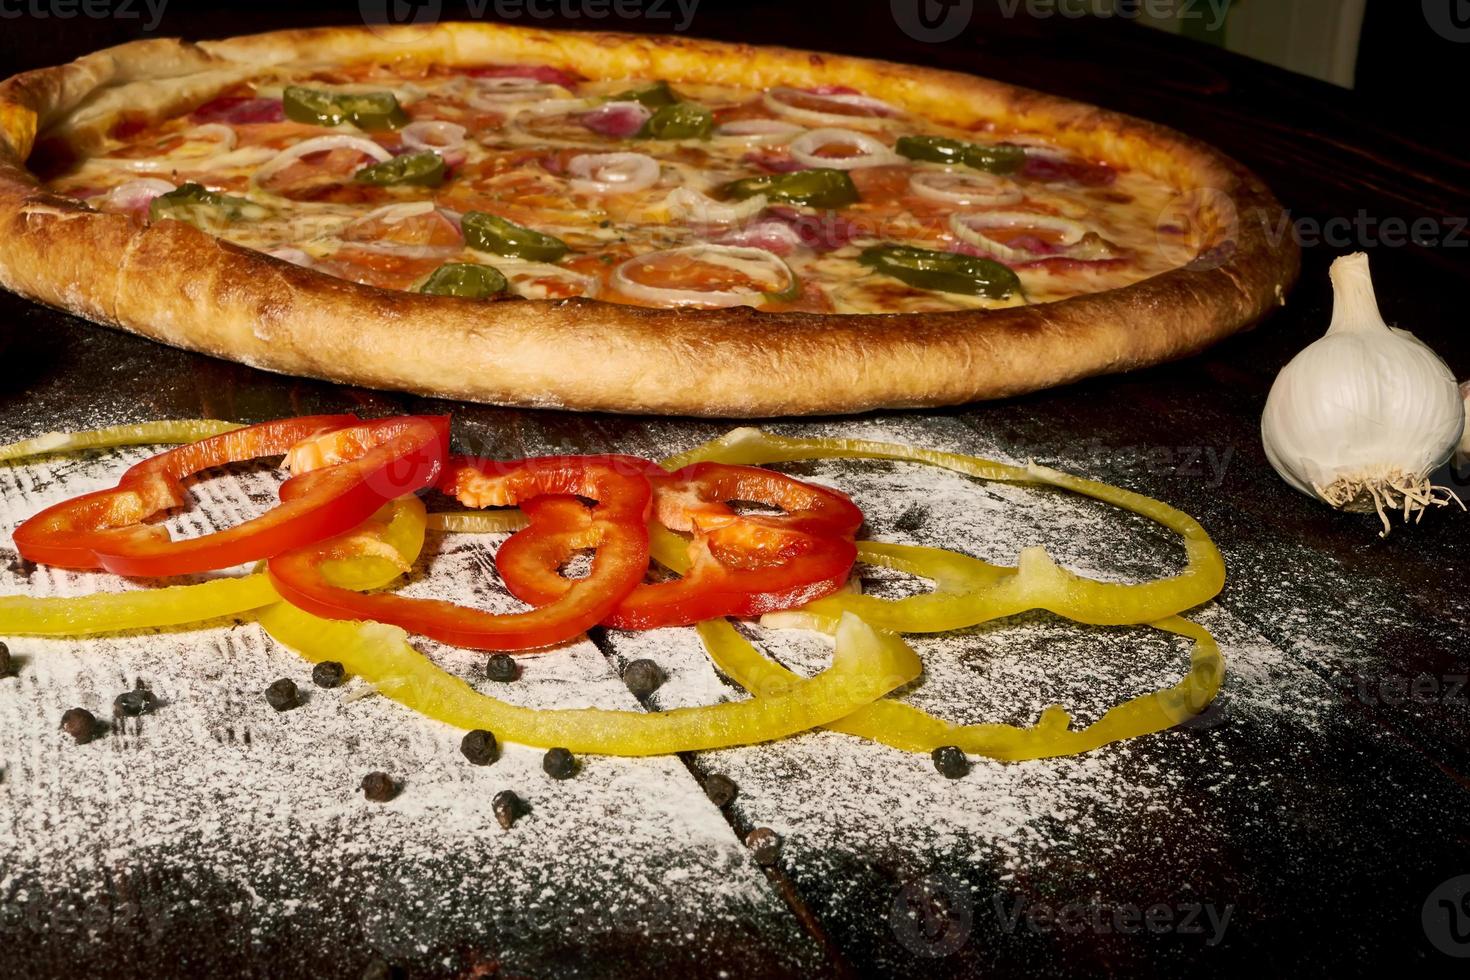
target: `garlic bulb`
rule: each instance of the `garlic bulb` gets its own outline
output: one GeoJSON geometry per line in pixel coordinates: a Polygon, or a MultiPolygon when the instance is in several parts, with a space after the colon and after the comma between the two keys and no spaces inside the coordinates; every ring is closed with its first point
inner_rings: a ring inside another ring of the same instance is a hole
{"type": "Polygon", "coordinates": [[[1464,404],[1456,381],[1443,360],[1409,332],[1388,327],[1379,313],[1366,254],[1358,253],[1338,259],[1330,269],[1335,295],[1332,320],[1325,335],[1295,356],[1278,375],[1268,397],[1261,427],[1267,458],[1278,473],[1294,487],[1339,509],[1377,512],[1388,534],[1387,512],[1401,509],[1405,519],[1458,498],[1449,489],[1431,486],[1427,477],[1453,455],[1466,424],[1464,404]]]}
{"type": "Polygon", "coordinates": [[[1460,383],[1460,391],[1464,404],[1464,410],[1466,418],[1466,426],[1461,438],[1456,459],[1457,465],[1462,468],[1470,466],[1470,381],[1460,383]]]}

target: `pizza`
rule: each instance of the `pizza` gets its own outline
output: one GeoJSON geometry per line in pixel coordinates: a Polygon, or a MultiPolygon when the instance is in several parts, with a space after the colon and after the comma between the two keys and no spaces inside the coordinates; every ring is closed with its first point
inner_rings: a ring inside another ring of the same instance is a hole
{"type": "Polygon", "coordinates": [[[1258,321],[1283,300],[1299,266],[1291,236],[1271,236],[1282,209],[1256,176],[1212,149],[1151,123],[968,75],[847,57],[665,37],[537,31],[479,22],[288,31],[194,44],[164,39],[132,43],[0,82],[0,285],[100,323],[272,371],[460,399],[521,406],[728,416],[774,416],[952,404],[1009,395],[1188,355],[1258,321]]]}

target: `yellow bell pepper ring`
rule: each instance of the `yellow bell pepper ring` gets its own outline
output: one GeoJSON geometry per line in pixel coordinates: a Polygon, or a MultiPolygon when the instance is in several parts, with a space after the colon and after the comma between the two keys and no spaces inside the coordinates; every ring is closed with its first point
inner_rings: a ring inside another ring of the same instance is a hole
{"type": "MultiPolygon", "coordinates": [[[[1046,708],[1035,726],[1025,728],[999,724],[953,725],[908,704],[890,699],[876,702],[826,726],[830,729],[873,740],[905,751],[926,752],[951,744],[966,752],[1002,761],[1020,761],[1082,754],[1118,741],[1167,730],[1199,714],[1217,695],[1225,672],[1222,654],[1210,633],[1192,622],[1173,617],[1152,625],[1195,641],[1190,670],[1178,684],[1120,703],[1087,728],[1072,730],[1070,716],[1059,704],[1046,708]]],[[[697,627],[708,654],[721,671],[752,693],[778,688],[799,676],[762,654],[725,620],[713,620],[697,627]]]]}
{"type": "Polygon", "coordinates": [[[237,423],[207,419],[147,422],[74,432],[52,432],[6,445],[0,447],[0,462],[21,460],[50,454],[93,449],[143,445],[185,444],[244,427],[237,423]]]}
{"type": "Polygon", "coordinates": [[[510,704],[477,692],[467,682],[439,668],[410,644],[404,631],[388,625],[322,620],[282,602],[262,610],[258,620],[276,641],[314,662],[336,660],[383,695],[430,718],[464,729],[486,729],[504,741],[539,747],[562,747],[574,752],[622,756],[649,756],[765,742],[821,726],[846,716],[916,678],[922,669],[917,656],[895,638],[882,636],[855,617],[845,617],[838,626],[836,652],[831,667],[812,678],[779,678],[759,696],[743,701],[649,713],[588,708],[539,709],[510,704]]]}
{"type": "MultiPolygon", "coordinates": [[[[1201,525],[1190,516],[1162,502],[1132,492],[1034,464],[1023,468],[976,457],[900,445],[857,440],[799,439],[771,435],[754,428],[741,428],[691,451],[660,462],[667,469],[705,460],[750,465],[818,458],[876,458],[926,463],[983,479],[1066,489],[1145,516],[1183,536],[1188,562],[1182,574],[1142,584],[1104,583],[1080,577],[1058,566],[1041,548],[1023,550],[1016,569],[970,566],[978,580],[990,579],[978,588],[891,600],[855,595],[834,595],[806,608],[829,619],[843,611],[854,611],[879,627],[907,632],[937,632],[955,629],[1033,609],[1044,609],[1077,621],[1097,625],[1128,625],[1156,621],[1196,606],[1216,596],[1225,582],[1223,557],[1201,525]]],[[[939,560],[935,554],[918,560],[932,568],[939,560]]]]}
{"type": "MultiPolygon", "coordinates": [[[[13,595],[0,597],[0,635],[78,636],[181,625],[241,614],[281,601],[265,573],[257,572],[241,577],[223,578],[197,584],[70,596],[37,597],[13,595]]],[[[335,557],[321,566],[330,581],[342,587],[363,590],[385,586],[402,574],[417,555],[422,546],[424,534],[424,509],[420,500],[410,497],[391,503],[362,528],[338,540],[335,557]]]]}

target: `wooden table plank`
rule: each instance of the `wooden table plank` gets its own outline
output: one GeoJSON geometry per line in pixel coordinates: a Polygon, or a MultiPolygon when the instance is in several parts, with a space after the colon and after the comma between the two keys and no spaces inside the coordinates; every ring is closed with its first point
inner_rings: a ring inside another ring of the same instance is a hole
{"type": "MultiPolygon", "coordinates": [[[[1349,916],[1355,927],[1297,936],[1282,967],[1305,969],[1356,963],[1388,945],[1404,946],[1404,924],[1389,910],[1409,907],[1459,867],[1464,789],[1404,738],[1384,734],[1343,705],[1342,695],[1298,649],[1279,649],[1223,604],[1201,611],[1199,619],[1219,635],[1229,667],[1220,705],[1184,730],[1139,740],[1080,759],[1008,765],[981,762],[967,778],[949,783],[925,759],[833,734],[699,756],[696,769],[727,774],[742,787],[732,811],[739,829],[770,825],[787,839],[781,866],[839,946],[877,975],[906,976],[921,968],[947,976],[1084,969],[1126,975],[1183,969],[1229,975],[1277,939],[1285,900],[1309,914],[1349,916]],[[1360,854],[1354,840],[1414,839],[1415,857],[1360,854]],[[1128,935],[1132,915],[1160,905],[1158,934],[1128,935]],[[1395,796],[1368,801],[1359,795],[1364,783],[1413,794],[1412,807],[1395,796]],[[1063,911],[1072,916],[1061,930],[1030,916],[1063,911]]],[[[1042,544],[1063,564],[1095,576],[1136,580],[1178,569],[1177,542],[1142,523],[1063,495],[936,477],[920,466],[836,462],[799,467],[799,473],[851,491],[881,539],[953,547],[992,561],[1009,562],[1017,543],[1042,544]]],[[[1031,724],[1046,704],[1080,705],[1079,724],[1095,719],[1106,705],[1176,679],[1184,668],[1183,644],[1169,644],[1143,630],[1098,630],[1066,626],[1039,614],[915,643],[927,663],[925,680],[907,699],[957,720],[1031,724]]],[[[611,633],[608,641],[619,662],[647,656],[669,669],[672,682],[653,699],[660,708],[736,696],[707,662],[695,639],[611,633]]],[[[995,451],[978,414],[964,417],[840,422],[842,432],[975,452],[995,451]]],[[[788,666],[812,672],[828,654],[807,639],[764,632],[762,638],[788,666]]],[[[1344,658],[1358,653],[1358,634],[1347,632],[1316,650],[1344,658]]],[[[644,437],[665,446],[678,434],[654,423],[644,437]]],[[[1321,617],[1322,599],[1298,594],[1306,618],[1321,617]]],[[[838,425],[784,423],[783,431],[821,433],[838,425]]]]}
{"type": "MultiPolygon", "coordinates": [[[[1440,882],[1467,872],[1465,675],[1470,601],[1460,583],[1470,526],[1460,513],[1438,513],[1379,542],[1372,521],[1335,514],[1286,489],[1266,467],[1255,426],[1273,373],[1327,324],[1326,264],[1342,251],[1371,246],[1385,314],[1429,342],[1462,378],[1470,373],[1460,302],[1470,274],[1455,243],[1381,245],[1384,221],[1435,218],[1448,236],[1470,197],[1464,132],[1412,132],[1391,112],[1320,84],[1126,24],[998,15],[981,4],[968,31],[942,45],[895,32],[887,5],[706,0],[694,27],[703,36],[785,42],[983,73],[1147,116],[1215,143],[1262,173],[1308,238],[1303,284],[1267,326],[1184,363],[971,409],[785,424],[785,431],[864,432],[949,448],[1039,459],[1148,492],[1197,514],[1220,543],[1233,572],[1222,598],[1199,616],[1219,634],[1231,665],[1221,706],[1197,725],[1075,760],[1004,767],[988,764],[950,784],[917,759],[832,734],[660,763],[598,762],[570,786],[544,786],[533,753],[513,752],[487,771],[465,772],[448,732],[379,703],[322,698],[284,718],[265,713],[256,689],[299,665],[247,627],[219,626],[185,659],[164,635],[101,641],[84,662],[67,644],[38,644],[23,679],[0,684],[0,855],[0,926],[8,968],[30,972],[358,976],[368,957],[382,954],[427,975],[454,975],[499,958],[508,974],[638,975],[660,969],[762,975],[830,970],[879,975],[1074,972],[1121,974],[1366,971],[1379,964],[1444,966],[1420,919],[1424,901],[1440,882]],[[60,744],[54,717],[67,700],[105,700],[138,675],[169,692],[159,716],[84,750],[60,744]],[[351,794],[357,768],[398,760],[416,769],[404,798],[375,812],[351,794]],[[533,822],[501,835],[483,805],[500,782],[550,791],[533,822]],[[735,834],[760,823],[783,831],[787,848],[770,880],[754,871],[735,834]],[[700,800],[695,777],[714,768],[735,775],[743,792],[727,819],[700,800]],[[1190,904],[1231,914],[1220,944],[1179,928],[1190,904]],[[1160,904],[1172,913],[1170,927],[1126,933],[1110,916],[1160,904]],[[217,761],[209,779],[181,779],[169,762],[191,747],[217,761]],[[1024,913],[1074,908],[1071,932],[1024,913]],[[1220,468],[1191,472],[1189,449],[1213,450],[1220,468]],[[1333,218],[1342,237],[1313,243],[1333,218]]],[[[498,455],[545,451],[673,451],[722,431],[718,423],[538,413],[455,405],[281,378],[115,335],[0,294],[0,438],[123,421],[205,414],[248,420],[330,409],[455,411],[462,448],[498,455]]],[[[875,535],[954,546],[1003,561],[1018,543],[1045,543],[1062,562],[1092,573],[1144,578],[1179,562],[1171,536],[1057,496],[940,480],[909,467],[819,465],[800,472],[859,488],[875,535]]],[[[1051,698],[1092,711],[1182,671],[1184,648],[1142,630],[1085,631],[1031,616],[919,644],[931,676],[909,696],[965,718],[1028,721],[1051,698]]],[[[741,696],[711,670],[690,633],[606,635],[546,662],[582,697],[632,705],[611,672],[633,656],[653,656],[672,672],[662,705],[741,696]]],[[[135,33],[135,24],[79,18],[2,54],[11,63],[52,63],[135,33]]],[[[254,30],[242,8],[170,9],[166,30],[199,37],[254,30]]],[[[804,671],[819,668],[823,645],[775,634],[771,649],[804,671]]],[[[294,3],[278,22],[340,22],[343,12],[294,3]]],[[[471,676],[475,658],[437,651],[471,676]]],[[[656,29],[668,23],[626,21],[618,29],[656,29]]]]}
{"type": "MultiPolygon", "coordinates": [[[[141,631],[94,640],[9,638],[21,671],[0,683],[0,926],[6,936],[5,970],[44,975],[64,960],[76,971],[152,977],[177,971],[313,977],[358,975],[375,956],[425,975],[501,967],[510,975],[634,973],[653,967],[693,970],[734,949],[729,977],[821,969],[821,952],[676,758],[637,760],[588,758],[576,779],[557,783],[540,771],[542,751],[511,745],[493,766],[473,767],[458,752],[460,733],[358,689],[313,689],[305,662],[272,642],[254,622],[227,622],[201,630],[141,631]],[[79,705],[106,719],[113,697],[143,681],[163,703],[153,715],[113,722],[106,738],[78,746],[57,729],[63,710],[79,705]],[[365,801],[357,784],[370,771],[385,771],[405,782],[400,796],[388,805],[365,801]],[[278,677],[292,677],[309,698],[303,707],[277,714],[261,694],[278,677]],[[501,789],[514,789],[532,808],[508,833],[497,824],[489,803],[501,789]]],[[[438,663],[488,693],[521,704],[639,709],[598,649],[584,640],[528,661],[514,685],[485,679],[483,654],[423,644],[438,663]]],[[[141,449],[0,468],[3,531],[36,507],[106,485],[141,449]]],[[[507,608],[515,605],[490,576],[488,541],[433,542],[439,557],[418,571],[406,592],[507,608]]],[[[227,525],[274,493],[275,478],[260,474],[202,483],[187,522],[198,533],[227,525]]],[[[124,586],[114,576],[14,567],[0,573],[0,594],[69,594],[124,586]]]]}

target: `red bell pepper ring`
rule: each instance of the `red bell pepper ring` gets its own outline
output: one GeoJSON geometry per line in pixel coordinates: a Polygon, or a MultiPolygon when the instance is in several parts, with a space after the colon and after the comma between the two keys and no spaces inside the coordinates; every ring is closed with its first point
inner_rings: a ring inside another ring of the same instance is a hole
{"type": "Polygon", "coordinates": [[[863,515],[846,494],[760,467],[704,462],[652,477],[656,489],[655,506],[659,521],[675,531],[707,531],[738,522],[760,525],[784,534],[793,532],[852,537],[862,525],[863,515]],[[768,516],[736,513],[729,505],[732,500],[757,503],[783,511],[778,515],[768,516]]]}
{"type": "MultiPolygon", "coordinates": [[[[798,607],[838,591],[847,581],[856,558],[856,545],[850,538],[792,533],[780,536],[779,548],[772,549],[776,541],[769,532],[752,534],[753,526],[743,521],[718,530],[694,536],[690,546],[691,567],[683,576],[669,581],[641,585],[616,607],[603,624],[617,629],[640,630],[693,624],[722,616],[749,617],[798,607]]],[[[509,587],[512,579],[501,571],[509,587]]]]}
{"type": "MultiPolygon", "coordinates": [[[[852,537],[862,522],[862,514],[845,494],[756,467],[700,463],[673,473],[651,473],[657,518],[670,529],[695,532],[690,544],[691,567],[682,577],[667,582],[640,584],[603,621],[605,626],[635,630],[689,624],[723,616],[753,616],[806,604],[843,587],[857,555],[852,537]],[[758,503],[783,511],[773,515],[739,515],[729,505],[730,500],[758,503]]],[[[570,585],[558,572],[566,557],[557,553],[524,554],[512,548],[514,538],[503,546],[495,561],[508,590],[533,606],[556,601],[570,585]]],[[[569,528],[589,519],[575,501],[546,499],[527,502],[522,508],[533,521],[538,512],[554,510],[569,528]]]]}
{"type": "Polygon", "coordinates": [[[121,575],[148,577],[182,575],[230,567],[341,534],[362,523],[388,501],[434,484],[448,454],[449,417],[398,417],[362,423],[350,414],[280,420],[236,430],[151,457],[128,470],[114,489],[82,495],[46,509],[17,528],[13,536],[18,552],[28,560],[77,569],[105,569],[121,575]],[[264,514],[231,528],[185,540],[173,540],[165,527],[142,523],[152,516],[187,504],[185,478],[220,465],[287,453],[305,440],[319,439],[325,434],[357,452],[356,457],[336,456],[317,460],[324,468],[289,479],[282,487],[282,503],[264,514]]]}
{"type": "Polygon", "coordinates": [[[273,583],[284,598],[305,611],[331,619],[378,620],[452,645],[483,650],[531,650],[566,642],[598,624],[645,576],[649,563],[647,530],[652,490],[644,473],[655,465],[628,457],[564,456],[497,462],[458,458],[447,467],[439,486],[470,507],[527,505],[530,524],[507,541],[500,551],[558,569],[577,549],[596,548],[587,577],[573,581],[561,580],[567,586],[552,602],[522,613],[496,614],[448,602],[383,593],[363,594],[331,585],[317,569],[324,557],[317,549],[301,549],[273,557],[268,566],[273,583]],[[592,498],[597,504],[587,508],[576,497],[592,498]],[[539,499],[549,506],[528,506],[539,499]]]}

